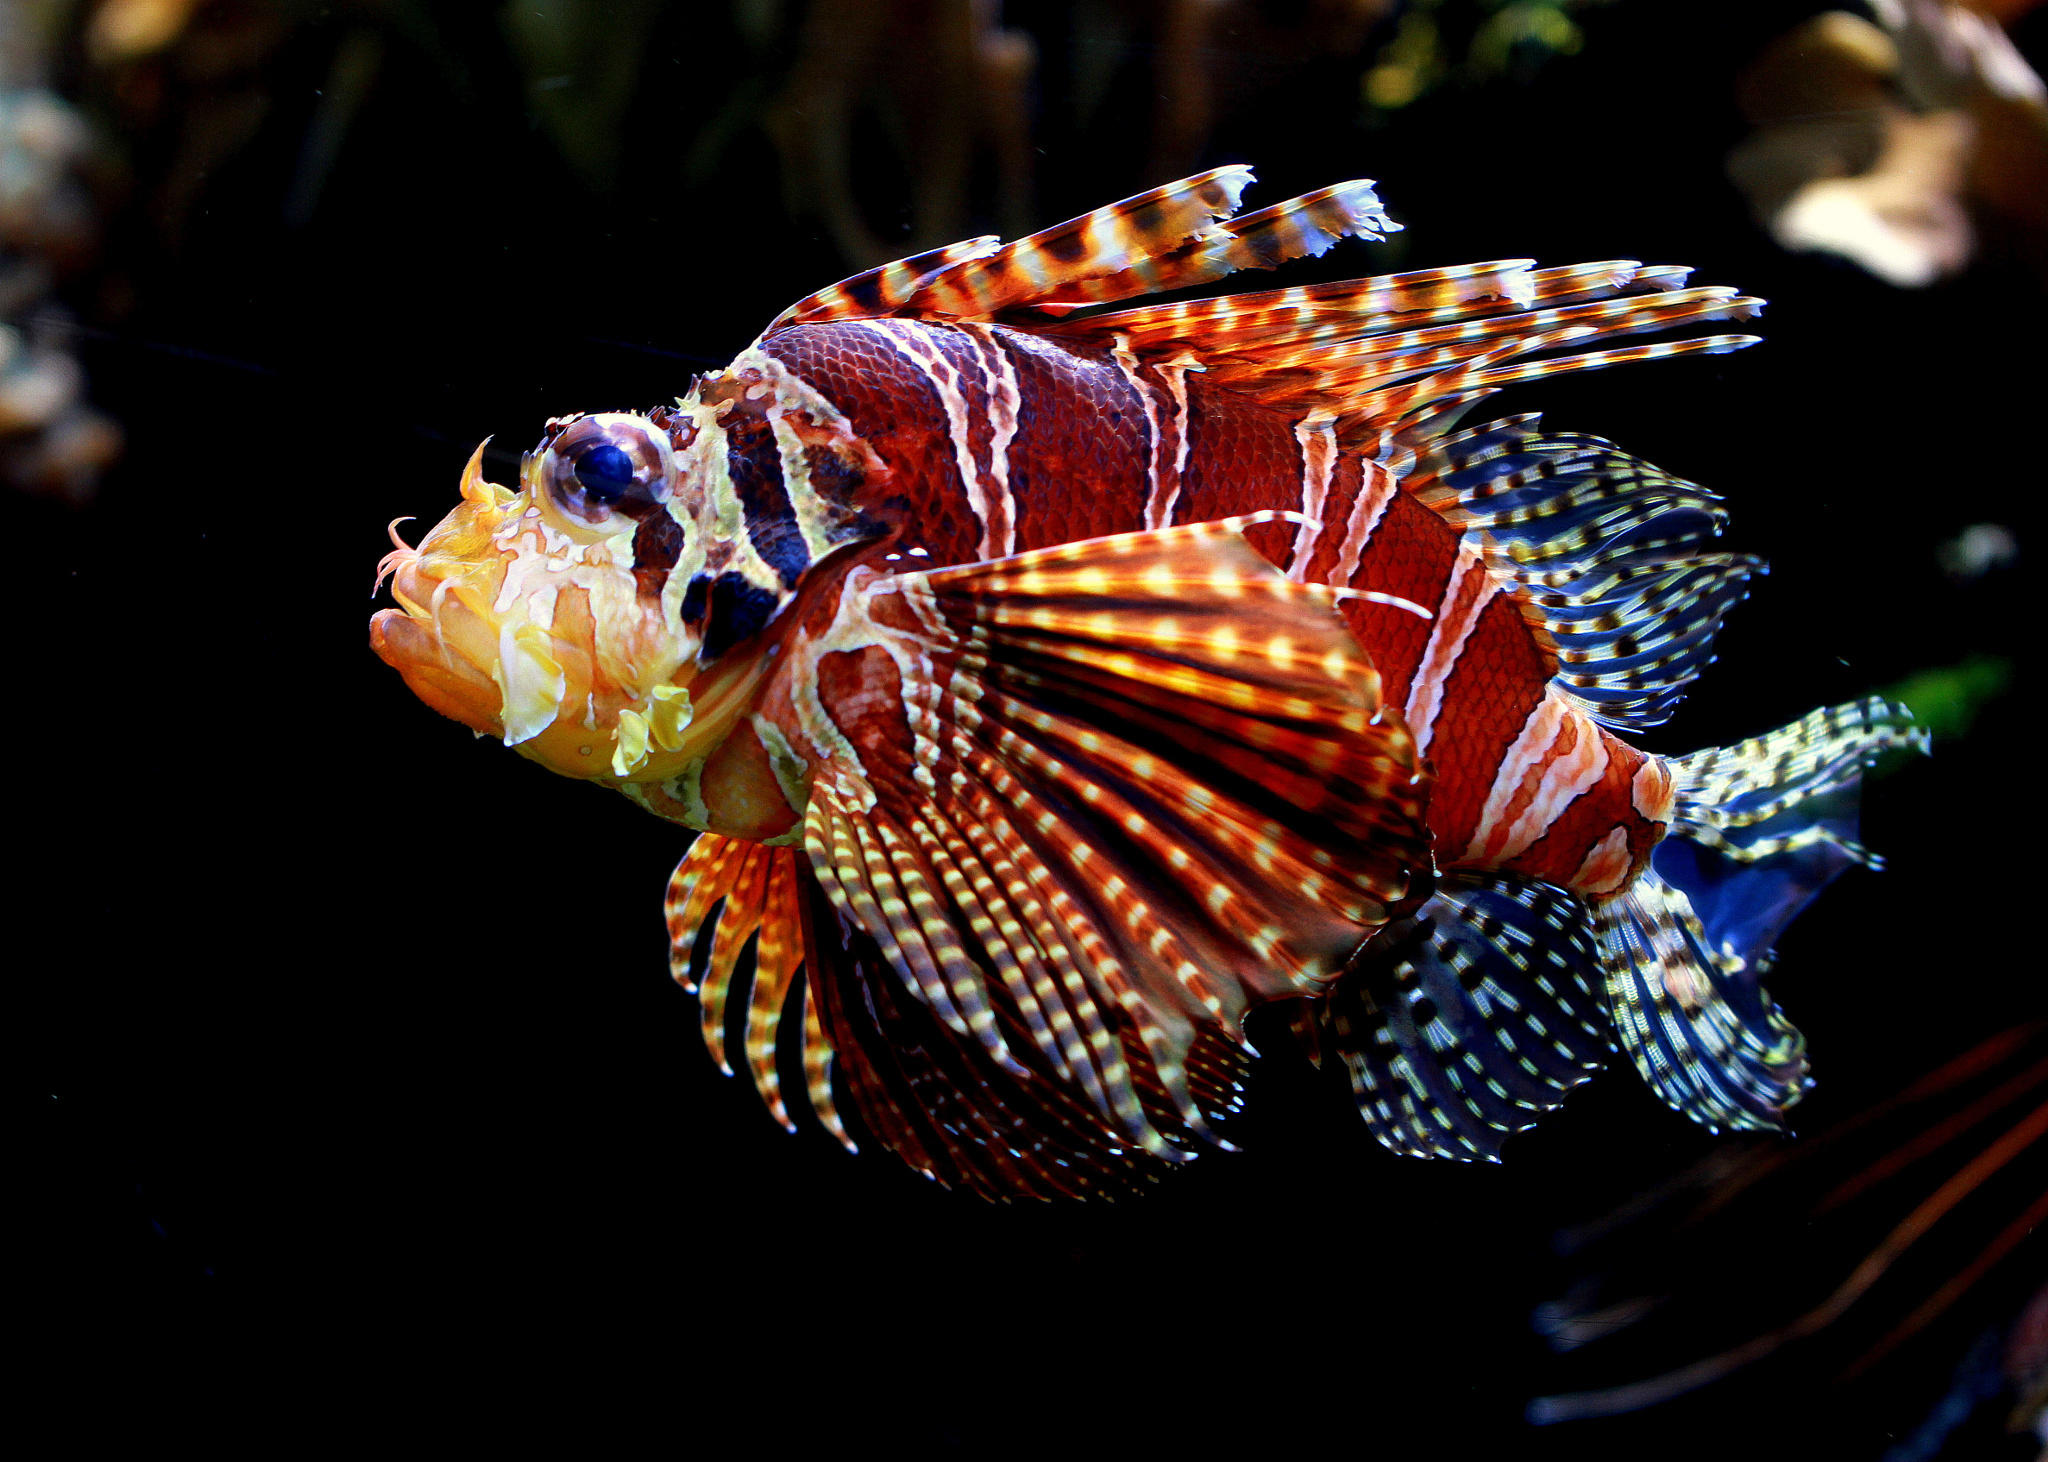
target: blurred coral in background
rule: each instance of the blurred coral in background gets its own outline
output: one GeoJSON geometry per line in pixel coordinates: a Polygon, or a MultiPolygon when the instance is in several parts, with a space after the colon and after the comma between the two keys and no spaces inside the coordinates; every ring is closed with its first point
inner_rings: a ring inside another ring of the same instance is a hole
{"type": "Polygon", "coordinates": [[[1838,9],[1808,19],[1766,48],[1739,82],[1739,104],[1757,130],[1730,155],[1729,170],[1763,224],[1785,248],[1840,253],[1891,284],[1913,288],[1959,272],[1988,234],[2048,275],[2048,91],[1997,23],[2032,8],[2028,0],[2005,0],[1973,9],[1952,0],[1871,0],[1874,21],[1838,9]]]}
{"type": "Polygon", "coordinates": [[[1400,12],[1396,26],[1362,77],[1361,96],[1370,113],[1389,116],[1438,89],[1470,88],[1495,82],[1527,80],[1549,57],[1575,55],[1584,45],[1584,31],[1577,17],[1612,0],[1421,0],[1385,0],[1377,9],[1400,12]]]}
{"type": "MultiPolygon", "coordinates": [[[[748,125],[765,129],[780,160],[785,211],[792,219],[818,218],[849,266],[866,266],[973,233],[975,216],[989,214],[1006,237],[1027,233],[1043,215],[1034,144],[1049,103],[1069,113],[1063,122],[1132,158],[1134,177],[1170,177],[1192,172],[1230,123],[1271,106],[1274,86],[1320,58],[1358,56],[1399,0],[1316,0],[1280,7],[1242,0],[1086,0],[1072,9],[1070,41],[1059,58],[1044,57],[1032,33],[1005,23],[997,0],[818,0],[803,11],[776,86],[738,96],[693,150],[695,171],[748,125]],[[1150,102],[1144,128],[1132,132],[1108,112],[1125,67],[1135,55],[1150,59],[1150,102]],[[891,175],[907,180],[900,231],[862,209],[863,185],[891,175]],[[1056,62],[1063,85],[1048,84],[1047,62],[1056,62]]],[[[795,8],[769,0],[751,0],[734,9],[742,41],[773,66],[777,29],[796,19],[795,8]]],[[[521,17],[512,24],[530,40],[540,26],[521,17]]]]}
{"type": "Polygon", "coordinates": [[[46,56],[63,15],[61,6],[10,3],[0,7],[0,480],[12,487],[80,504],[91,496],[100,473],[119,453],[122,435],[112,421],[86,404],[86,380],[73,351],[69,319],[51,298],[59,281],[87,261],[95,248],[97,224],[92,198],[81,179],[93,148],[93,133],[75,109],[48,88],[46,56]]]}
{"type": "Polygon", "coordinates": [[[129,61],[161,52],[177,41],[206,0],[102,0],[92,8],[88,23],[88,42],[92,56],[101,63],[129,61]]]}
{"type": "Polygon", "coordinates": [[[796,57],[779,91],[766,101],[765,123],[782,161],[785,204],[791,216],[818,215],[848,261],[864,265],[896,256],[902,249],[870,228],[855,202],[855,176],[863,131],[881,139],[893,168],[910,181],[909,236],[913,248],[948,241],[968,234],[973,165],[978,152],[994,165],[997,216],[1007,234],[1027,232],[1033,215],[1030,89],[1037,58],[1029,36],[1003,27],[995,0],[818,0],[803,19],[796,57]]]}

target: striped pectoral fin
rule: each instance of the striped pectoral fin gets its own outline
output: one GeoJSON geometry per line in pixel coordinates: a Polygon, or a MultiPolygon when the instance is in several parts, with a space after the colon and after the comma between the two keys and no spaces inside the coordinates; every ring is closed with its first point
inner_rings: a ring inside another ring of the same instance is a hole
{"type": "Polygon", "coordinates": [[[1612,1014],[1623,1044],[1645,1077],[1668,1103],[1712,1128],[1777,1128],[1807,1083],[1803,1040],[1761,987],[1777,936],[1826,883],[1853,863],[1874,861],[1856,842],[1856,787],[1867,764],[1891,748],[1925,748],[1925,736],[1904,708],[1874,700],[1817,711],[1798,723],[1741,744],[1670,761],[1670,834],[1633,885],[1599,907],[1597,921],[1612,1014]]]}
{"type": "Polygon", "coordinates": [[[833,1052],[805,992],[806,941],[799,908],[800,885],[807,877],[795,848],[777,847],[706,833],[700,835],[671,878],[666,905],[673,977],[699,997],[702,1029],[707,1048],[728,1076],[734,1071],[736,1053],[774,1118],[787,1129],[795,1129],[777,1066],[782,1022],[797,1007],[803,1010],[800,1036],[807,1103],[826,1129],[851,1150],[853,1144],[832,1104],[831,1087],[833,1052]],[[743,1033],[735,1050],[728,1019],[736,1002],[743,1002],[743,1033]]]}
{"type": "Polygon", "coordinates": [[[1343,1054],[1361,1112],[1377,1140],[1399,1154],[1497,1161],[1505,1138],[1528,1127],[1599,1069],[1610,1050],[1596,992],[1599,970],[1585,908],[1576,898],[1541,883],[1507,876],[1450,878],[1415,912],[1387,926],[1365,947],[1338,983],[1323,1012],[1324,1043],[1343,1054]]]}
{"type": "MultiPolygon", "coordinates": [[[[991,1199],[1116,1198],[1143,1190],[1167,1168],[1102,1117],[1100,1108],[1069,1081],[1006,1070],[957,1037],[913,991],[865,928],[834,906],[818,880],[807,880],[811,925],[834,973],[818,987],[820,1016],[842,1056],[837,1068],[844,1089],[867,1130],[911,1167],[944,1185],[991,1199]]],[[[1237,1045],[1213,1033],[1197,1033],[1187,1055],[1190,1084],[1209,1111],[1229,1111],[1238,1101],[1248,1057],[1237,1045]]]]}
{"type": "Polygon", "coordinates": [[[926,573],[848,581],[842,651],[819,641],[819,740],[838,744],[814,782],[805,843],[846,957],[833,965],[823,1009],[844,1067],[858,1047],[869,1069],[847,1082],[870,1126],[915,1165],[985,1193],[1060,1191],[1109,1159],[1155,1169],[1220,1142],[1213,1124],[1236,1105],[1244,1012],[1262,1000],[1317,994],[1409,893],[1427,859],[1422,782],[1411,741],[1325,590],[1288,582],[1240,538],[1243,521],[1134,534],[926,573]],[[941,1121],[907,1096],[942,1089],[953,1117],[941,1121]],[[1030,1144],[1013,1127],[1019,1113],[1035,1113],[1030,1144]]]}

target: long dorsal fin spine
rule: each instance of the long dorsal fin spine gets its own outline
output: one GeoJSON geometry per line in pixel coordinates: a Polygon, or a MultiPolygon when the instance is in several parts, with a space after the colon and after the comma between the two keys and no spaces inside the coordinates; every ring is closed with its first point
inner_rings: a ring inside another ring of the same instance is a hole
{"type": "Polygon", "coordinates": [[[984,320],[1131,268],[1134,264],[1176,251],[1237,211],[1239,195],[1252,180],[1250,168],[1230,164],[1092,211],[1007,245],[977,238],[864,272],[797,302],[770,324],[763,338],[789,327],[822,321],[889,315],[933,319],[984,320]]]}
{"type": "Polygon", "coordinates": [[[1240,269],[1271,267],[1286,260],[1323,254],[1343,236],[1376,239],[1401,228],[1385,214],[1369,179],[1342,183],[1212,225],[1171,253],[1141,258],[1118,272],[1079,282],[1067,291],[1073,298],[1057,302],[1062,307],[1101,303],[1210,283],[1240,269]]]}

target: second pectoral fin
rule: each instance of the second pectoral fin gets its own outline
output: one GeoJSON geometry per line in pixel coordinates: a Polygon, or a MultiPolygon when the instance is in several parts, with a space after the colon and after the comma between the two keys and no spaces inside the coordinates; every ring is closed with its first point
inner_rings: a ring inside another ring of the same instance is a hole
{"type": "Polygon", "coordinates": [[[855,571],[834,629],[815,643],[815,739],[828,751],[814,781],[805,835],[809,861],[846,932],[859,931],[959,1054],[993,1083],[1056,1086],[1062,1110],[1090,1114],[1105,1136],[1173,1160],[1235,1100],[1217,1060],[1192,1057],[1202,1036],[1239,1042],[1245,1010],[1261,1000],[1320,992],[1362,942],[1421,887],[1429,863],[1422,780],[1406,728],[1379,700],[1378,678],[1322,590],[1286,581],[1241,540],[1239,521],[1095,540],[993,562],[884,578],[855,571]]]}

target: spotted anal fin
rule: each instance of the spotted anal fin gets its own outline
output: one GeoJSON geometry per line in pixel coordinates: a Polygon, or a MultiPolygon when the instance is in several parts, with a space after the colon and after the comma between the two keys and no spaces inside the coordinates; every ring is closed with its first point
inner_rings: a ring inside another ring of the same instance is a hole
{"type": "Polygon", "coordinates": [[[979,1130],[1000,1149],[989,1160],[1032,1170],[1018,1192],[1062,1178],[1043,1164],[1114,1152],[1142,1163],[1176,1163],[1221,1140],[1213,1125],[1235,1105],[1244,1012],[1264,1000],[1319,994],[1365,940],[1419,889],[1428,856],[1421,781],[1411,740],[1325,590],[1288,582],[1242,540],[1243,519],[1083,542],[1002,560],[897,576],[850,576],[840,620],[818,654],[819,704],[840,747],[816,770],[805,843],[835,920],[828,1024],[836,1031],[914,1033],[911,1064],[837,1041],[842,1068],[860,1058],[872,1069],[846,1077],[868,1123],[915,1165],[980,1189],[1007,1179],[934,1152],[946,1143],[903,1115],[911,1078],[963,1105],[945,1130],[979,1130]],[[1009,1135],[1006,1115],[1030,1106],[1052,1114],[1065,1135],[1034,1159],[1009,1135]]]}
{"type": "Polygon", "coordinates": [[[1365,947],[1338,983],[1323,1010],[1323,1042],[1343,1055],[1362,1116],[1384,1147],[1408,1155],[1497,1162],[1505,1138],[1528,1127],[1598,1070],[1611,1048],[1598,993],[1599,966],[1583,904],[1557,889],[1513,877],[1448,879],[1414,912],[1388,925],[1365,947]]]}
{"type": "Polygon", "coordinates": [[[804,872],[796,848],[775,847],[708,833],[700,835],[672,876],[666,903],[673,975],[684,988],[698,993],[704,1042],[723,1071],[733,1074],[736,1053],[774,1118],[788,1130],[796,1126],[783,1094],[776,1059],[782,1019],[801,1008],[805,1100],[821,1123],[848,1149],[853,1145],[834,1107],[831,1090],[833,1055],[813,1002],[807,1001],[804,976],[805,942],[799,907],[804,872]],[[735,1001],[744,1002],[744,1034],[735,1053],[728,1031],[728,1012],[735,1001]]]}
{"type": "Polygon", "coordinates": [[[1772,1002],[1761,984],[1779,933],[1831,879],[1854,864],[1875,862],[1856,842],[1856,787],[1867,764],[1891,748],[1925,749],[1925,735],[1904,708],[1877,699],[1820,710],[1768,736],[1670,761],[1675,794],[1670,833],[1630,889],[1595,910],[1608,1002],[1622,1044],[1646,1080],[1667,1103],[1713,1129],[1776,1129],[1807,1084],[1803,1038],[1772,1002]]]}

